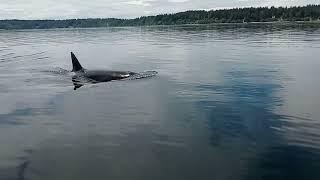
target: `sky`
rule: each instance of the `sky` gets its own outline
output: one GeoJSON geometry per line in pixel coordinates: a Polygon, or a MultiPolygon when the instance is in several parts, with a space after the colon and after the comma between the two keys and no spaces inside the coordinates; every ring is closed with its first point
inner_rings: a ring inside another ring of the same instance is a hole
{"type": "Polygon", "coordinates": [[[231,8],[238,7],[276,6],[300,6],[310,4],[320,4],[320,0],[91,0],[87,1],[81,0],[0,0],[0,19],[58,19],[81,18],[107,18],[111,17],[116,18],[133,18],[143,16],[154,15],[166,13],[172,13],[190,10],[198,10],[202,9],[206,10],[231,8]]]}

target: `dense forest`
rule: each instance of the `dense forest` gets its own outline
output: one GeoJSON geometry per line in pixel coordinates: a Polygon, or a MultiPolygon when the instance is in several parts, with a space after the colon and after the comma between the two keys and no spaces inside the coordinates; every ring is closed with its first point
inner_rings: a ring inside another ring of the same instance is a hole
{"type": "Polygon", "coordinates": [[[320,21],[320,5],[307,5],[309,6],[297,7],[270,7],[248,8],[240,8],[217,10],[204,11],[204,10],[182,12],[173,14],[165,14],[154,16],[146,16],[133,19],[99,18],[91,19],[79,19],[57,20],[0,20],[0,29],[36,29],[59,28],[71,28],[100,27],[134,26],[164,25],[196,24],[225,23],[261,22],[290,21],[320,21]]]}

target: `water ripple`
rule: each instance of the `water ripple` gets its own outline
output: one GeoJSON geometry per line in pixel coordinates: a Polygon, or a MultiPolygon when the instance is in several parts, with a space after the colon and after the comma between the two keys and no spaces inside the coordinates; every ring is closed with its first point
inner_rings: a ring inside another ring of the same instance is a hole
{"type": "Polygon", "coordinates": [[[5,144],[0,150],[0,179],[64,179],[72,174],[71,179],[165,179],[216,179],[319,179],[320,137],[319,91],[320,87],[316,77],[320,66],[319,60],[320,34],[319,25],[292,23],[241,24],[170,26],[115,28],[67,29],[0,31],[0,38],[0,127],[0,144],[5,144]],[[70,51],[78,52],[82,66],[89,69],[100,68],[130,70],[141,73],[132,79],[143,79],[138,81],[119,81],[95,85],[73,92],[70,51]],[[156,75],[158,71],[157,78],[144,79],[156,75]],[[157,70],[144,72],[147,69],[157,70]]]}

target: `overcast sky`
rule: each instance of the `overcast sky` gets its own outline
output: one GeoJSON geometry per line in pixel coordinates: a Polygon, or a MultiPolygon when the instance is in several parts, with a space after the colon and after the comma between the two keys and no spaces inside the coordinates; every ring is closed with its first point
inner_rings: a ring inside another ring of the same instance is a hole
{"type": "Polygon", "coordinates": [[[259,6],[294,6],[312,4],[320,4],[320,0],[86,0],[88,1],[82,0],[0,0],[0,19],[57,19],[99,17],[104,18],[108,17],[123,18],[132,18],[147,15],[153,15],[163,13],[170,13],[188,10],[209,9],[217,9],[238,7],[259,6]]]}

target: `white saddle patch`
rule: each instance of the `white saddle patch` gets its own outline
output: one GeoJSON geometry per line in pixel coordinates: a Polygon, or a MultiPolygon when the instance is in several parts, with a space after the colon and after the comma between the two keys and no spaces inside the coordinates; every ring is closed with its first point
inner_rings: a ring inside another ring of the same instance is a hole
{"type": "Polygon", "coordinates": [[[129,74],[122,75],[121,73],[120,77],[125,78],[129,77],[131,75],[129,74]]]}

